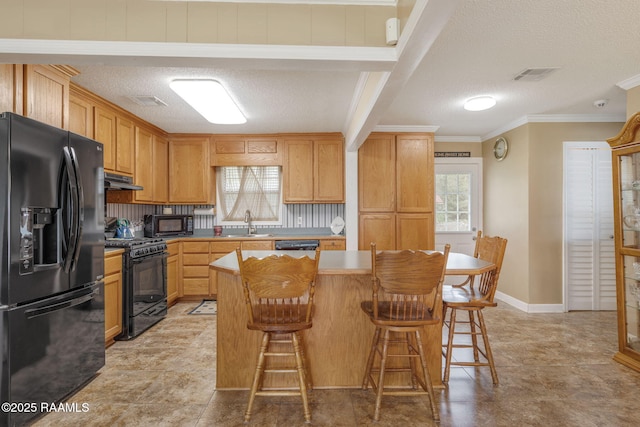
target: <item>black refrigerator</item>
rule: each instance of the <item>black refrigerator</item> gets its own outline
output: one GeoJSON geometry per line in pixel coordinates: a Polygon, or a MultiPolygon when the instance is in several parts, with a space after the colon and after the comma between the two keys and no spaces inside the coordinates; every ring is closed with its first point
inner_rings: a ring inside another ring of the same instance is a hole
{"type": "Polygon", "coordinates": [[[60,401],[95,376],[105,362],[103,274],[104,270],[104,196],[102,143],[11,113],[1,113],[0,118],[0,332],[1,376],[0,403],[7,402],[0,412],[0,425],[20,425],[48,410],[47,405],[60,401]]]}

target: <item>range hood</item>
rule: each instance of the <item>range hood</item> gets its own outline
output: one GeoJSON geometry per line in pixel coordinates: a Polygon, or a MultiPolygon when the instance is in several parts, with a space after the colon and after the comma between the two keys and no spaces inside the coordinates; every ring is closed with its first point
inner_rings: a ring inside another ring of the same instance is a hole
{"type": "Polygon", "coordinates": [[[131,177],[105,172],[104,175],[104,186],[106,190],[143,190],[143,187],[133,184],[133,180],[131,177]]]}

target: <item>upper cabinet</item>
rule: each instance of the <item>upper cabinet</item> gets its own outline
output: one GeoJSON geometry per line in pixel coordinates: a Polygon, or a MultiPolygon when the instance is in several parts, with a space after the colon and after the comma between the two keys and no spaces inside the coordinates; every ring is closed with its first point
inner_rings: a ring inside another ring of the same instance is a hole
{"type": "Polygon", "coordinates": [[[408,249],[433,249],[435,244],[434,223],[434,151],[432,134],[399,134],[373,133],[358,150],[359,238],[359,249],[367,250],[371,242],[375,240],[380,250],[408,249]]]}
{"type": "Polygon", "coordinates": [[[167,139],[152,132],[144,128],[136,126],[135,135],[135,165],[134,182],[138,185],[142,186],[143,190],[133,192],[134,202],[145,203],[166,203],[168,200],[168,143],[167,139]]]}
{"type": "Polygon", "coordinates": [[[77,71],[69,67],[45,65],[30,64],[24,66],[24,111],[23,115],[62,129],[68,129],[69,123],[69,89],[71,76],[76,75],[77,71]]]}
{"type": "Polygon", "coordinates": [[[104,163],[105,171],[134,177],[132,182],[143,187],[141,191],[110,191],[106,194],[110,203],[140,203],[145,204],[166,203],[168,199],[168,141],[165,133],[160,130],[103,99],[76,85],[71,85],[69,107],[70,113],[69,126],[70,130],[103,143],[104,163]]]}
{"type": "Polygon", "coordinates": [[[253,136],[233,135],[231,136],[217,136],[211,141],[210,154],[211,166],[271,166],[282,165],[283,151],[283,141],[274,136],[253,136]]]}
{"type": "Polygon", "coordinates": [[[10,112],[22,114],[23,106],[23,98],[22,94],[23,80],[23,66],[16,64],[0,64],[0,112],[10,112]]]}
{"type": "Polygon", "coordinates": [[[209,158],[209,137],[197,135],[193,136],[171,136],[169,140],[169,203],[178,204],[208,204],[215,200],[213,180],[209,158]]]}
{"type": "Polygon", "coordinates": [[[383,134],[369,137],[359,149],[358,154],[358,199],[360,212],[395,212],[396,208],[396,160],[395,139],[394,135],[383,134]]]}
{"type": "Polygon", "coordinates": [[[76,70],[67,66],[31,64],[27,65],[15,64],[0,64],[0,110],[13,112],[62,129],[69,129],[69,96],[70,78],[77,74],[76,70]]]}
{"type": "Polygon", "coordinates": [[[337,135],[305,135],[298,138],[286,137],[284,148],[283,177],[283,185],[284,203],[344,203],[344,141],[342,137],[337,135]]]}
{"type": "Polygon", "coordinates": [[[77,134],[93,139],[94,135],[94,115],[93,104],[72,86],[70,90],[69,107],[69,130],[77,134]]]}
{"type": "Polygon", "coordinates": [[[107,107],[99,106],[94,106],[94,139],[104,144],[104,165],[105,171],[131,176],[133,175],[134,136],[134,125],[132,121],[126,118],[120,116],[115,112],[107,107]]]}

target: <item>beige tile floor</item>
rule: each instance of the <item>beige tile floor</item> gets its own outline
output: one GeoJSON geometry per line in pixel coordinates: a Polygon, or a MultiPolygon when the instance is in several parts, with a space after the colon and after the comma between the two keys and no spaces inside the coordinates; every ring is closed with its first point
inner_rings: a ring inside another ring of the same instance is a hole
{"type": "MultiPolygon", "coordinates": [[[[615,312],[578,312],[559,314],[526,314],[501,302],[498,308],[486,310],[485,315],[497,364],[500,385],[493,386],[488,368],[453,368],[448,388],[437,391],[443,426],[640,426],[640,374],[611,361],[617,345],[615,312]]],[[[216,316],[187,314],[196,303],[180,303],[170,309],[169,317],[135,340],[117,343],[107,349],[106,365],[95,379],[71,398],[68,402],[88,403],[88,412],[52,413],[35,422],[35,426],[242,426],[248,391],[215,391],[216,363],[216,316]]],[[[310,395],[313,425],[321,426],[433,426],[426,398],[384,397],[380,423],[372,420],[374,401],[373,391],[351,390],[314,390],[310,395]]],[[[257,397],[251,426],[304,426],[300,398],[275,398],[257,397]]]]}

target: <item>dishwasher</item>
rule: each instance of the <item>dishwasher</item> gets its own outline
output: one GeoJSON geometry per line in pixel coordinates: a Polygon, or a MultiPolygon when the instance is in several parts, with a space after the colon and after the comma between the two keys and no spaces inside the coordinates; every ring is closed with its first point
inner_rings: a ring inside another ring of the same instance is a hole
{"type": "Polygon", "coordinates": [[[319,240],[275,240],[275,250],[316,250],[319,246],[319,240]]]}

